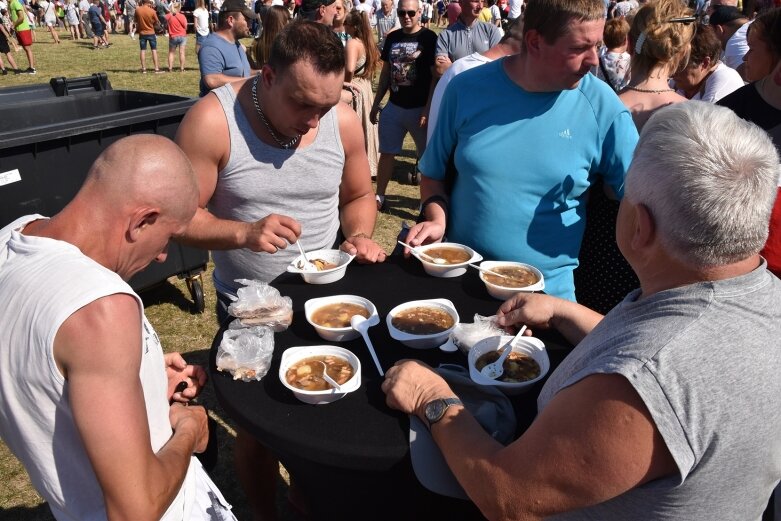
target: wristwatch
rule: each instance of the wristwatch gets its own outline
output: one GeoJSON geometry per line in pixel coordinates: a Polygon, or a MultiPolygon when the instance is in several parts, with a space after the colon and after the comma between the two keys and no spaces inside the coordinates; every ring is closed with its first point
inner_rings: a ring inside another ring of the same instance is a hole
{"type": "Polygon", "coordinates": [[[452,406],[459,405],[463,405],[463,402],[457,397],[449,397],[451,398],[437,399],[430,402],[425,406],[425,416],[429,424],[429,428],[443,417],[447,409],[452,406]]]}

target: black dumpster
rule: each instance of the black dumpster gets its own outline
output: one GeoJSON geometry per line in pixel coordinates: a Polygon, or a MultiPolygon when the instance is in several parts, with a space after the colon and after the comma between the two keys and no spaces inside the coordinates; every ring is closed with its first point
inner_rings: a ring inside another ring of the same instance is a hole
{"type": "MultiPolygon", "coordinates": [[[[178,96],[134,91],[113,90],[105,73],[83,78],[53,78],[49,84],[31,85],[0,89],[0,228],[22,215],[34,213],[53,215],[63,208],[79,189],[91,164],[108,145],[130,134],[153,133],[173,138],[185,113],[197,99],[178,96]]],[[[137,292],[160,283],[174,275],[185,278],[198,311],[202,312],[204,308],[201,275],[208,261],[208,251],[172,243],[165,264],[154,263],[131,279],[130,284],[137,292]]]]}

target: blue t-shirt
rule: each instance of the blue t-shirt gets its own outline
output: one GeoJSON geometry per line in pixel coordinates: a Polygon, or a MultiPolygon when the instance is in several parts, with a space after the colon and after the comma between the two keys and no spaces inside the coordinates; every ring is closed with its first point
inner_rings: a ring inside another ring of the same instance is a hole
{"type": "Polygon", "coordinates": [[[90,22],[93,27],[102,27],[101,17],[102,15],[102,10],[100,6],[92,5],[88,9],[88,14],[90,22]]]}
{"type": "Polygon", "coordinates": [[[251,69],[244,49],[239,41],[232,43],[227,41],[219,35],[212,33],[203,41],[198,55],[201,79],[200,84],[200,96],[204,96],[211,91],[203,80],[204,76],[211,74],[223,74],[240,78],[250,76],[251,69]]]}
{"type": "Polygon", "coordinates": [[[546,293],[574,301],[573,270],[577,267],[579,250],[585,226],[585,192],[600,174],[619,197],[623,195],[623,183],[638,137],[637,131],[629,113],[613,91],[603,82],[590,75],[584,76],[576,89],[547,93],[527,92],[513,82],[504,71],[502,59],[464,72],[453,79],[443,97],[436,128],[419,165],[422,173],[432,179],[443,180],[448,159],[453,149],[457,175],[452,191],[446,232],[448,240],[468,245],[490,260],[509,260],[528,263],[538,267],[545,275],[546,293]],[[476,96],[486,85],[491,85],[491,96],[476,96]]]}

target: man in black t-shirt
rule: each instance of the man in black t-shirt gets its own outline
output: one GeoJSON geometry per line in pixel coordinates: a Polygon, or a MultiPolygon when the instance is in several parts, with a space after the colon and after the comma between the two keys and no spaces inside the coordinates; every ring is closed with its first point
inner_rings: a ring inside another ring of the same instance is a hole
{"type": "Polygon", "coordinates": [[[388,33],[382,52],[383,67],[370,116],[372,122],[377,123],[380,110],[380,104],[390,87],[390,96],[379,122],[379,142],[380,156],[377,174],[377,207],[381,210],[384,204],[386,187],[392,175],[395,155],[401,153],[404,138],[409,132],[415,142],[418,158],[422,155],[425,148],[429,95],[437,36],[434,32],[420,26],[420,0],[400,0],[397,12],[402,30],[388,33]]]}

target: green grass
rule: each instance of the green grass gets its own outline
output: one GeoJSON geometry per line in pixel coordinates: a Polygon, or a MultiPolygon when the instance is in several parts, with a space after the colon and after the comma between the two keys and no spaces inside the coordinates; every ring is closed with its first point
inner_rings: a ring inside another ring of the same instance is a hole
{"type": "MultiPolygon", "coordinates": [[[[140,74],[138,42],[124,35],[111,35],[112,48],[93,51],[90,41],[69,41],[65,31],[60,32],[61,45],[54,44],[48,32],[38,28],[33,48],[38,74],[0,76],[0,87],[49,82],[50,78],[88,76],[95,72],[106,72],[114,89],[143,91],[190,96],[197,96],[199,76],[193,36],[189,36],[187,46],[186,71],[160,74],[140,74]]],[[[211,266],[203,278],[205,290],[206,312],[200,315],[191,314],[185,300],[190,298],[186,285],[175,277],[142,295],[146,314],[158,332],[165,350],[182,352],[191,363],[207,364],[209,346],[217,330],[214,314],[215,296],[210,276],[211,266]]],[[[4,484],[0,489],[0,519],[31,521],[52,519],[49,509],[30,484],[26,472],[4,444],[0,442],[0,476],[4,484]]],[[[402,220],[415,221],[419,197],[418,187],[398,183],[395,179],[404,180],[414,168],[414,147],[409,137],[405,143],[405,154],[397,157],[396,169],[387,193],[386,213],[379,214],[374,237],[388,252],[392,251],[402,220]]],[[[238,519],[250,519],[246,501],[235,479],[232,467],[233,424],[218,405],[211,388],[207,386],[201,398],[219,424],[220,456],[213,478],[233,506],[238,519]]],[[[278,483],[278,509],[283,520],[298,520],[297,516],[288,508],[285,499],[287,473],[280,467],[281,478],[278,483]]],[[[161,70],[167,68],[167,39],[158,37],[161,70]]],[[[23,69],[28,66],[23,51],[13,53],[18,66],[23,69]]],[[[147,68],[152,70],[151,55],[147,52],[147,68]]]]}

